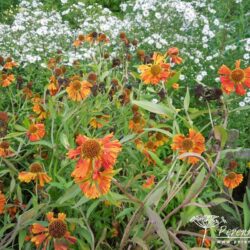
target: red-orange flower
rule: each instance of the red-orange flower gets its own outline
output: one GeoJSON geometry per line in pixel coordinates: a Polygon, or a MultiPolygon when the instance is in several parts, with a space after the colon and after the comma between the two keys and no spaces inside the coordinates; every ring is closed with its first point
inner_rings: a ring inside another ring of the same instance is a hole
{"type": "Polygon", "coordinates": [[[242,174],[238,174],[234,172],[230,172],[224,179],[224,184],[227,188],[232,189],[233,189],[238,186],[239,186],[239,185],[243,180],[243,176],[242,174]]]}
{"type": "Polygon", "coordinates": [[[231,70],[225,65],[221,66],[218,72],[221,76],[220,77],[221,82],[223,91],[230,95],[231,92],[235,92],[239,95],[245,95],[246,93],[245,87],[246,88],[250,88],[250,67],[243,69],[240,68],[240,60],[237,60],[235,64],[235,69],[231,70]]]}
{"type": "Polygon", "coordinates": [[[50,77],[50,81],[48,86],[48,90],[49,90],[51,96],[52,96],[56,95],[59,90],[59,87],[58,82],[55,76],[54,75],[50,77]]]}
{"type": "Polygon", "coordinates": [[[68,94],[70,99],[71,99],[74,101],[80,101],[86,98],[91,92],[91,90],[92,84],[86,81],[81,81],[77,79],[72,81],[71,81],[69,85],[66,89],[66,91],[68,94]]]}
{"type": "Polygon", "coordinates": [[[48,176],[46,172],[45,173],[43,167],[40,163],[36,162],[34,163],[32,163],[29,168],[30,171],[24,171],[19,173],[18,178],[21,182],[25,182],[28,183],[32,181],[32,180],[39,184],[42,188],[43,187],[45,183],[49,183],[52,179],[48,176]]]}
{"type": "Polygon", "coordinates": [[[160,81],[164,81],[169,77],[170,73],[170,65],[166,63],[165,62],[165,57],[158,53],[154,53],[153,56],[153,63],[151,64],[141,65],[140,64],[139,69],[141,72],[140,76],[144,83],[146,84],[150,84],[157,85],[160,81]]]}
{"type": "Polygon", "coordinates": [[[109,134],[103,138],[95,139],[89,138],[83,135],[79,135],[76,139],[77,147],[78,148],[69,150],[68,155],[69,158],[74,159],[78,158],[78,160],[75,169],[71,175],[74,179],[76,183],[79,183],[82,190],[87,197],[94,198],[98,197],[102,194],[108,193],[110,186],[111,179],[113,175],[113,167],[116,161],[118,155],[121,150],[121,143],[117,140],[111,140],[114,134],[109,134]]]}
{"type": "Polygon", "coordinates": [[[0,157],[5,158],[10,156],[14,153],[10,150],[10,146],[8,142],[4,141],[0,143],[0,157]]]}
{"type": "Polygon", "coordinates": [[[178,56],[179,54],[179,49],[176,47],[171,47],[173,48],[169,48],[167,52],[167,55],[171,58],[171,62],[173,63],[180,64],[182,63],[182,58],[178,56]]]}
{"type": "Polygon", "coordinates": [[[152,188],[152,187],[155,183],[155,177],[156,176],[152,175],[146,179],[145,183],[142,184],[143,188],[148,189],[152,188]]]}
{"type": "MultiPolygon", "coordinates": [[[[186,136],[182,134],[178,134],[174,136],[172,145],[171,146],[173,150],[178,150],[180,155],[181,154],[188,152],[191,152],[201,154],[205,151],[205,139],[202,134],[192,129],[189,129],[189,134],[190,135],[186,136]]],[[[198,158],[194,157],[188,157],[188,163],[194,164],[198,162],[199,160],[198,158]]]]}
{"type": "Polygon", "coordinates": [[[6,202],[6,198],[4,194],[0,191],[0,213],[1,215],[4,211],[4,209],[6,202]]]}
{"type": "Polygon", "coordinates": [[[53,212],[49,212],[48,214],[47,212],[47,219],[49,222],[48,228],[38,223],[34,223],[31,228],[31,232],[33,235],[30,240],[32,242],[36,245],[37,249],[38,248],[42,245],[43,245],[43,249],[47,249],[48,246],[51,241],[53,242],[55,250],[68,250],[70,244],[75,244],[77,240],[75,237],[71,236],[70,232],[68,231],[67,226],[65,219],[66,219],[66,215],[63,213],[59,213],[57,217],[58,218],[54,217],[54,213],[53,212]]]}
{"type": "Polygon", "coordinates": [[[32,141],[32,142],[41,140],[45,135],[46,131],[45,133],[45,128],[44,124],[40,123],[35,123],[37,124],[31,124],[27,133],[27,135],[30,141],[32,141]]]}
{"type": "Polygon", "coordinates": [[[91,199],[94,199],[99,197],[108,193],[110,189],[111,183],[112,178],[114,174],[113,167],[109,167],[111,168],[101,170],[89,168],[89,169],[84,178],[75,176],[74,181],[78,184],[85,196],[91,199]]]}

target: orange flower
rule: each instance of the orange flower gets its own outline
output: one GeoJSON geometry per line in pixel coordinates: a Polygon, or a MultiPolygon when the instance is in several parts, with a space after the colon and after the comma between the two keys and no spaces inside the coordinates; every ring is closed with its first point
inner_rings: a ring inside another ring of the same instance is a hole
{"type": "Polygon", "coordinates": [[[118,155],[121,150],[121,143],[117,140],[111,140],[114,134],[109,134],[103,138],[97,139],[92,139],[82,135],[79,135],[76,140],[78,147],[74,149],[69,150],[68,157],[72,159],[79,158],[76,165],[75,169],[71,175],[74,178],[75,182],[80,184],[80,187],[86,196],[90,198],[95,198],[99,196],[108,192],[113,174],[113,167],[116,161],[118,155]]]}
{"type": "Polygon", "coordinates": [[[238,174],[234,172],[230,172],[224,179],[224,184],[227,188],[232,189],[233,189],[238,186],[239,186],[239,185],[243,180],[243,176],[242,174],[238,174]]]}
{"type": "Polygon", "coordinates": [[[140,133],[143,132],[143,129],[146,123],[146,122],[143,118],[139,113],[134,113],[134,115],[133,119],[129,121],[129,129],[136,133],[140,133]]]}
{"type": "Polygon", "coordinates": [[[48,84],[48,89],[50,93],[51,97],[52,96],[56,95],[59,90],[59,86],[57,80],[55,76],[51,76],[50,79],[49,86],[48,84]]]}
{"type": "Polygon", "coordinates": [[[106,169],[111,168],[115,163],[118,155],[121,150],[121,143],[117,140],[111,140],[114,134],[110,134],[102,138],[96,139],[92,139],[87,137],[83,135],[79,135],[76,139],[76,143],[78,144],[78,148],[69,150],[68,155],[69,159],[74,159],[79,157],[76,167],[72,174],[73,177],[85,177],[86,173],[90,167],[95,166],[95,169],[100,169],[102,166],[106,169]]]}
{"type": "MultiPolygon", "coordinates": [[[[205,246],[207,248],[209,248],[211,245],[211,240],[206,238],[205,238],[203,243],[203,238],[201,237],[197,237],[196,240],[197,245],[200,247],[205,246]]],[[[205,230],[201,230],[200,229],[199,234],[203,234],[203,235],[205,234],[205,230]]]]}
{"type": "Polygon", "coordinates": [[[7,75],[9,74],[2,74],[0,81],[0,85],[3,87],[6,87],[10,85],[15,79],[14,75],[12,74],[7,75]]]}
{"type": "MultiPolygon", "coordinates": [[[[182,135],[184,134],[179,134],[175,135],[173,139],[173,143],[171,146],[173,150],[178,150],[180,155],[181,154],[188,152],[191,152],[201,154],[205,151],[205,139],[202,134],[192,129],[189,129],[189,135],[187,136],[182,135]]],[[[188,157],[188,163],[193,164],[197,163],[200,160],[195,157],[188,157]]]]}
{"type": "Polygon", "coordinates": [[[0,214],[3,214],[4,209],[6,202],[6,198],[4,194],[0,191],[0,214]]]}
{"type": "Polygon", "coordinates": [[[45,135],[46,131],[45,133],[45,128],[44,124],[40,123],[36,123],[38,124],[31,124],[27,133],[27,135],[30,141],[32,141],[32,142],[41,140],[45,135]]]}
{"type": "Polygon", "coordinates": [[[47,219],[49,223],[48,227],[44,227],[44,226],[38,223],[34,223],[31,227],[31,231],[33,235],[30,240],[32,242],[36,245],[37,249],[38,248],[42,245],[43,245],[43,249],[47,249],[48,246],[51,241],[54,243],[54,249],[57,250],[68,250],[69,248],[69,244],[75,244],[77,240],[75,237],[71,236],[69,230],[68,232],[66,221],[65,223],[66,215],[63,213],[59,213],[56,219],[53,212],[48,213],[47,214],[47,219]]]}
{"type": "Polygon", "coordinates": [[[0,157],[5,158],[10,156],[14,153],[9,149],[9,143],[5,141],[4,141],[0,143],[0,157]]]}
{"type": "Polygon", "coordinates": [[[146,161],[147,159],[147,163],[148,165],[152,164],[155,165],[155,162],[153,158],[152,160],[151,154],[150,156],[149,151],[154,152],[156,152],[157,148],[156,144],[152,141],[151,140],[146,143],[145,143],[139,139],[136,139],[135,142],[137,149],[143,154],[144,154],[146,161]]]}
{"type": "Polygon", "coordinates": [[[160,81],[164,81],[169,77],[170,73],[170,65],[165,63],[164,64],[165,57],[160,54],[155,52],[153,55],[153,63],[139,66],[139,70],[141,71],[141,75],[140,76],[144,83],[146,84],[150,84],[157,85],[160,81]]]}
{"type": "Polygon", "coordinates": [[[0,112],[0,138],[4,137],[5,135],[6,137],[8,126],[8,116],[6,112],[0,112]]]}
{"type": "Polygon", "coordinates": [[[36,162],[34,163],[32,163],[29,168],[31,170],[27,172],[25,171],[19,173],[18,178],[21,182],[25,182],[28,183],[32,181],[32,180],[36,182],[36,183],[39,182],[39,184],[42,188],[43,187],[45,183],[49,183],[52,179],[48,176],[46,172],[45,173],[43,167],[40,163],[36,162]]]}
{"type": "Polygon", "coordinates": [[[223,91],[227,93],[228,94],[235,91],[238,95],[245,95],[246,91],[244,87],[250,88],[250,67],[243,69],[240,68],[240,60],[237,60],[235,64],[235,68],[234,70],[230,70],[226,65],[222,65],[219,70],[218,72],[221,76],[220,77],[221,82],[223,91]]]}
{"type": "Polygon", "coordinates": [[[70,82],[69,87],[66,88],[66,90],[69,96],[69,98],[73,100],[74,101],[80,101],[86,98],[91,92],[91,87],[92,87],[91,83],[90,83],[86,81],[81,81],[76,79],[70,82]]]}
{"type": "Polygon", "coordinates": [[[159,132],[158,131],[155,135],[155,139],[156,139],[155,145],[158,147],[163,145],[168,141],[168,137],[165,135],[159,132]]]}
{"type": "Polygon", "coordinates": [[[180,64],[182,63],[182,58],[178,56],[179,54],[179,49],[175,47],[171,47],[173,48],[169,48],[167,52],[167,55],[171,58],[171,62],[173,63],[180,64]]]}
{"type": "Polygon", "coordinates": [[[99,197],[108,193],[110,189],[111,183],[112,178],[114,174],[113,167],[111,167],[107,169],[100,170],[89,168],[86,174],[86,177],[77,177],[77,175],[74,179],[75,183],[79,184],[80,187],[82,191],[87,198],[94,199],[99,197]]]}
{"type": "Polygon", "coordinates": [[[12,68],[17,66],[17,63],[13,61],[9,61],[8,63],[7,61],[3,67],[5,69],[12,69],[12,68]]]}
{"type": "Polygon", "coordinates": [[[143,185],[142,184],[143,188],[147,189],[151,189],[152,187],[155,183],[155,176],[153,175],[152,174],[149,178],[148,177],[146,181],[143,185]]]}
{"type": "Polygon", "coordinates": [[[90,126],[96,129],[98,128],[102,128],[104,125],[104,124],[109,122],[109,120],[110,116],[108,115],[99,115],[97,116],[95,117],[97,118],[92,118],[90,121],[90,126]]]}
{"type": "Polygon", "coordinates": [[[172,86],[173,89],[178,90],[179,88],[179,84],[178,83],[174,83],[172,86]]]}

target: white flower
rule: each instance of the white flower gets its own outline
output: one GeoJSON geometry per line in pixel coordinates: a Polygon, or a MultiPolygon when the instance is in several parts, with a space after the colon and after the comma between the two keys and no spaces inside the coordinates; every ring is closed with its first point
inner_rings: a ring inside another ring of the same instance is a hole
{"type": "Polygon", "coordinates": [[[63,4],[65,4],[69,1],[67,0],[61,0],[62,5],[63,4]]]}
{"type": "Polygon", "coordinates": [[[244,107],[246,105],[244,101],[240,102],[239,105],[240,107],[244,107]]]}
{"type": "Polygon", "coordinates": [[[244,100],[245,103],[250,103],[250,97],[245,97],[244,100]]]}
{"type": "Polygon", "coordinates": [[[159,103],[158,102],[158,101],[155,97],[154,100],[153,98],[151,102],[155,104],[159,103]]]}
{"type": "Polygon", "coordinates": [[[200,81],[199,82],[203,80],[203,76],[201,75],[197,75],[196,80],[196,81],[200,81]]]}
{"type": "Polygon", "coordinates": [[[179,78],[181,80],[185,80],[185,75],[181,74],[179,78]]]}

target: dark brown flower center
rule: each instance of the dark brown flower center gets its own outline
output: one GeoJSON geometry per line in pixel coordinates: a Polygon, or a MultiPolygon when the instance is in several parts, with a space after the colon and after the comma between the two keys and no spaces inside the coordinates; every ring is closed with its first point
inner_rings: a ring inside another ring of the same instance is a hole
{"type": "Polygon", "coordinates": [[[150,70],[151,70],[152,75],[157,76],[161,71],[161,67],[159,65],[155,64],[156,65],[152,65],[150,70]]]}
{"type": "Polygon", "coordinates": [[[94,158],[98,156],[101,150],[101,147],[98,141],[93,139],[90,139],[83,143],[82,148],[82,152],[85,157],[90,158],[94,158]]]}
{"type": "Polygon", "coordinates": [[[54,238],[62,238],[65,234],[67,231],[67,227],[64,221],[63,221],[59,219],[56,219],[54,220],[50,223],[48,228],[49,230],[49,235],[54,238]]]}
{"type": "Polygon", "coordinates": [[[148,149],[154,149],[154,143],[152,141],[148,141],[150,142],[147,142],[147,145],[148,149]]]}
{"type": "Polygon", "coordinates": [[[29,132],[32,133],[36,133],[38,129],[37,128],[35,125],[31,125],[29,129],[29,132]]]}
{"type": "Polygon", "coordinates": [[[9,148],[9,143],[7,142],[1,142],[0,144],[0,148],[7,149],[9,148]]]}
{"type": "Polygon", "coordinates": [[[236,173],[232,172],[230,172],[227,176],[227,178],[231,180],[235,180],[236,178],[236,173]]]}
{"type": "Polygon", "coordinates": [[[188,138],[185,138],[182,143],[182,146],[184,150],[188,151],[193,148],[194,145],[192,140],[188,138]]]}
{"type": "Polygon", "coordinates": [[[241,69],[236,69],[232,71],[231,76],[232,80],[236,82],[240,82],[244,79],[245,75],[244,71],[241,69]]]}
{"type": "Polygon", "coordinates": [[[156,139],[159,141],[163,139],[163,137],[162,133],[157,133],[156,135],[156,139]]]}
{"type": "Polygon", "coordinates": [[[42,172],[43,170],[43,168],[41,164],[39,163],[32,163],[30,166],[30,172],[35,173],[42,172]]]}
{"type": "Polygon", "coordinates": [[[72,87],[76,90],[80,90],[81,88],[81,82],[78,80],[76,80],[72,82],[72,87]]]}

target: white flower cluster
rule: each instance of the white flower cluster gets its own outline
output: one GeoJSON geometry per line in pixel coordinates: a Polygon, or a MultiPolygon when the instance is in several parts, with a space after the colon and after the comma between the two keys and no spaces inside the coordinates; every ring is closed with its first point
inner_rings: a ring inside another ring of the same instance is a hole
{"type": "MultiPolygon", "coordinates": [[[[235,29],[232,25],[225,24],[217,17],[216,12],[217,0],[211,0],[130,0],[121,4],[121,9],[123,13],[123,18],[117,17],[108,9],[97,4],[89,5],[80,2],[73,4],[66,0],[61,0],[62,8],[59,13],[54,11],[48,12],[44,11],[43,4],[38,0],[22,0],[19,7],[19,12],[15,17],[12,25],[0,24],[0,52],[3,56],[11,55],[19,61],[24,62],[24,65],[37,62],[42,63],[46,61],[49,56],[55,54],[57,50],[61,50],[66,60],[71,64],[76,60],[82,59],[86,60],[92,57],[95,53],[95,49],[82,46],[75,50],[72,44],[78,35],[93,32],[93,31],[106,33],[110,40],[110,48],[112,56],[116,56],[116,45],[119,41],[119,32],[125,32],[132,39],[137,38],[139,41],[139,48],[144,49],[148,52],[158,51],[165,52],[167,48],[174,46],[178,47],[185,62],[182,73],[190,78],[199,81],[211,80],[210,76],[216,74],[217,69],[222,63],[223,55],[221,47],[216,36],[223,30],[230,30],[232,34],[235,29]]],[[[242,55],[237,55],[248,61],[250,56],[250,38],[241,42],[242,55]]],[[[234,44],[228,44],[227,41],[223,44],[225,53],[230,53],[239,47],[234,44]]],[[[129,50],[134,51],[135,47],[131,46],[129,50]]],[[[216,79],[212,81],[216,85],[216,79]]]]}
{"type": "Polygon", "coordinates": [[[250,105],[250,91],[248,91],[246,95],[242,101],[240,103],[239,101],[239,106],[242,107],[247,106],[245,105],[250,105]]]}

